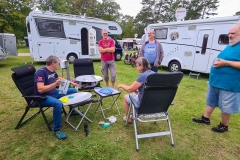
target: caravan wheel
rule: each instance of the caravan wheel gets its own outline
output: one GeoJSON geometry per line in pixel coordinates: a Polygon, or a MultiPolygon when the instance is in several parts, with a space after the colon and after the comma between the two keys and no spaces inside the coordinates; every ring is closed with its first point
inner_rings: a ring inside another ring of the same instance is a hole
{"type": "Polygon", "coordinates": [[[68,53],[67,60],[70,62],[68,63],[73,63],[75,59],[77,59],[78,58],[76,54],[74,53],[70,53],[69,55],[68,53]]]}
{"type": "Polygon", "coordinates": [[[181,71],[181,66],[179,62],[177,61],[173,61],[169,64],[168,68],[169,72],[176,72],[181,71]]]}

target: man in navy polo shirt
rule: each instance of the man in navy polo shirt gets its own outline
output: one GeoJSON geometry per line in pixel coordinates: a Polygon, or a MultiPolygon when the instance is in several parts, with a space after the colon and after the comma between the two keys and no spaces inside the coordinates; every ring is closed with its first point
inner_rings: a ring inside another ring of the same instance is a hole
{"type": "MultiPolygon", "coordinates": [[[[52,106],[53,108],[53,115],[54,135],[59,139],[65,139],[67,138],[66,134],[61,131],[62,125],[62,116],[61,118],[63,103],[58,99],[66,95],[62,94],[59,94],[58,90],[56,89],[57,85],[58,87],[63,79],[63,78],[59,77],[57,73],[55,72],[58,68],[60,63],[59,59],[55,56],[50,55],[46,60],[46,66],[42,68],[41,68],[35,73],[34,80],[34,95],[40,95],[45,96],[48,98],[46,100],[40,101],[40,104],[44,106],[52,106]]],[[[69,88],[67,92],[67,96],[69,94],[75,93],[78,91],[74,88],[69,88]]],[[[71,82],[70,83],[74,86],[78,86],[78,84],[71,82]]]]}

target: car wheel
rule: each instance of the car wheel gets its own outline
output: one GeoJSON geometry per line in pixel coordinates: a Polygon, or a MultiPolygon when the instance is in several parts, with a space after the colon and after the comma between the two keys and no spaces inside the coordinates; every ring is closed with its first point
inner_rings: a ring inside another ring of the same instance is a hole
{"type": "Polygon", "coordinates": [[[178,61],[174,61],[170,63],[168,67],[169,72],[176,72],[181,71],[181,66],[179,62],[178,61]]]}
{"type": "Polygon", "coordinates": [[[120,61],[122,57],[122,54],[120,52],[116,52],[118,53],[115,53],[115,61],[120,61]]]}

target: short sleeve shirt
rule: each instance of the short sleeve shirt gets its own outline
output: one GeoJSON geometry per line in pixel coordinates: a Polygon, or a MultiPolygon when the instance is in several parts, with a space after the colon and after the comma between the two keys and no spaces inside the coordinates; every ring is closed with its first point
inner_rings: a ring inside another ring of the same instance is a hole
{"type": "MultiPolygon", "coordinates": [[[[98,44],[98,47],[102,47],[103,49],[108,48],[115,47],[115,45],[113,39],[109,38],[107,40],[101,39],[98,44]]],[[[114,53],[112,52],[107,53],[109,52],[101,54],[101,60],[104,61],[110,61],[114,60],[114,53]]]]}
{"type": "Polygon", "coordinates": [[[141,100],[143,94],[144,86],[143,86],[146,81],[147,77],[151,74],[156,73],[151,70],[146,70],[146,71],[140,74],[136,80],[138,82],[142,84],[140,88],[137,90],[139,91],[138,96],[139,100],[141,100]]]}
{"type": "Polygon", "coordinates": [[[54,88],[48,91],[43,93],[39,93],[37,87],[37,83],[39,82],[43,82],[45,86],[46,85],[49,85],[56,82],[56,78],[58,78],[58,76],[56,72],[52,72],[45,67],[44,67],[40,69],[35,73],[34,78],[34,95],[43,95],[43,96],[47,95],[51,95],[51,96],[55,94],[56,90],[56,88],[54,88]]]}

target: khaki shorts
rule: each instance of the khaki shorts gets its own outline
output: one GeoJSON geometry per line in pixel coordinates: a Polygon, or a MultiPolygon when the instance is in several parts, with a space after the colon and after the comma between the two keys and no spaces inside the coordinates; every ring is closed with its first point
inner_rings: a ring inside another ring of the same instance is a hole
{"type": "Polygon", "coordinates": [[[111,61],[101,61],[102,67],[102,73],[104,77],[104,80],[107,81],[109,80],[108,71],[109,68],[111,76],[111,81],[114,82],[116,81],[116,70],[115,61],[113,60],[111,61]]]}

